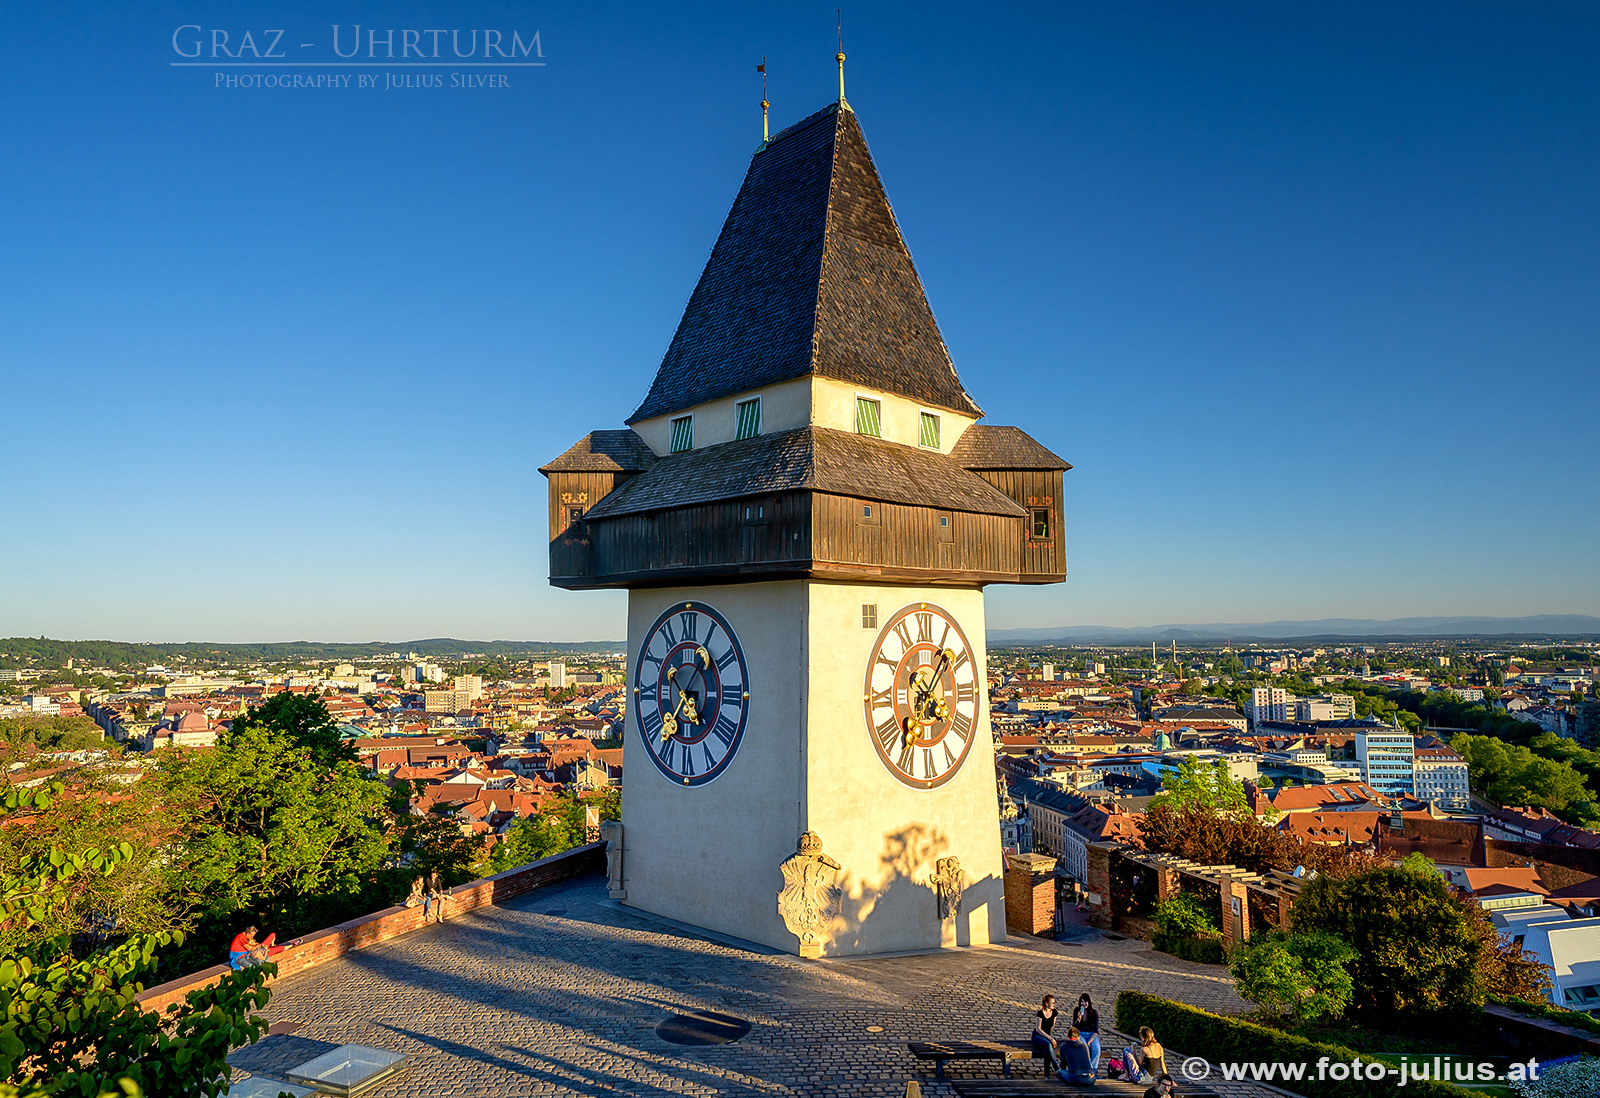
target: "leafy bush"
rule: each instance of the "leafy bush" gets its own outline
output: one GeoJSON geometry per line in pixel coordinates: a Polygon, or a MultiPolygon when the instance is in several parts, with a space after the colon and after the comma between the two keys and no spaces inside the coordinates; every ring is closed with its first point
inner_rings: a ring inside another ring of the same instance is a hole
{"type": "Polygon", "coordinates": [[[1289,1015],[1298,1020],[1310,1020],[1327,1015],[1338,1016],[1350,1003],[1354,982],[1344,966],[1356,952],[1335,936],[1324,933],[1291,935],[1273,931],[1253,937],[1236,949],[1230,963],[1238,993],[1270,1015],[1289,1015]]]}
{"type": "Polygon", "coordinates": [[[1541,967],[1519,948],[1504,945],[1480,909],[1454,896],[1440,877],[1419,875],[1402,869],[1384,868],[1341,880],[1321,876],[1304,887],[1291,912],[1292,930],[1298,934],[1320,932],[1335,935],[1356,950],[1347,965],[1356,986],[1351,1006],[1359,1013],[1383,1017],[1464,1006],[1480,1006],[1490,994],[1525,996],[1542,981],[1549,986],[1541,967]]]}
{"type": "Polygon", "coordinates": [[[1207,903],[1195,893],[1180,891],[1157,905],[1155,912],[1155,920],[1163,936],[1188,938],[1219,934],[1221,930],[1219,913],[1215,905],[1207,903]]]}
{"type": "Polygon", "coordinates": [[[1587,1013],[1570,1010],[1558,1007],[1543,999],[1506,998],[1498,1000],[1504,1006],[1521,1014],[1546,1020],[1570,1027],[1600,1034],[1600,1020],[1587,1013]]]}
{"type": "MultiPolygon", "coordinates": [[[[1224,1017],[1140,992],[1123,991],[1116,1001],[1116,1029],[1135,1034],[1140,1026],[1150,1026],[1164,1046],[1193,1055],[1200,1049],[1211,1063],[1304,1063],[1314,1066],[1320,1058],[1347,1063],[1361,1056],[1357,1051],[1337,1045],[1314,1042],[1236,1018],[1224,1017]]],[[[1394,1080],[1318,1079],[1313,1066],[1304,1079],[1293,1082],[1294,1092],[1307,1098],[1393,1098],[1398,1091],[1394,1080]]],[[[1402,1092],[1409,1098],[1484,1098],[1481,1092],[1432,1081],[1411,1080],[1402,1092]]]]}

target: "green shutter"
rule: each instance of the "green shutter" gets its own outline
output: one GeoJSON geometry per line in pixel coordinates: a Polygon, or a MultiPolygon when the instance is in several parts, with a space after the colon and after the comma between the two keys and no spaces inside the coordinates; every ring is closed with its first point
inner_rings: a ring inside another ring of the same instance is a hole
{"type": "Polygon", "coordinates": [[[881,411],[880,401],[857,397],[857,431],[861,434],[876,437],[881,437],[880,417],[881,411]]]}
{"type": "Polygon", "coordinates": [[[676,453],[690,450],[693,445],[692,417],[686,416],[672,420],[671,452],[676,453]]]}
{"type": "Polygon", "coordinates": [[[752,400],[740,403],[736,406],[737,414],[736,439],[745,439],[755,437],[761,433],[761,403],[759,398],[752,400]]]}
{"type": "Polygon", "coordinates": [[[939,449],[940,445],[940,416],[922,411],[920,418],[920,443],[924,448],[939,449]]]}

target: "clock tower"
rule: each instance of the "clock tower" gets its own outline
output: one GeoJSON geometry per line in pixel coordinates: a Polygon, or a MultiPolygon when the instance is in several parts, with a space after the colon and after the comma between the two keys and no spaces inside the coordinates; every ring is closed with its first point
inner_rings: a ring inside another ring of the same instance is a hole
{"type": "Polygon", "coordinates": [[[656,376],[625,429],[594,431],[549,464],[551,584],[570,589],[627,588],[629,653],[622,825],[610,849],[612,894],[630,906],[809,957],[987,944],[1005,939],[1003,872],[986,675],[984,586],[994,583],[1048,584],[1065,579],[1061,480],[1069,465],[1016,427],[988,426],[955,372],[852,109],[842,99],[761,143],[656,376]]]}

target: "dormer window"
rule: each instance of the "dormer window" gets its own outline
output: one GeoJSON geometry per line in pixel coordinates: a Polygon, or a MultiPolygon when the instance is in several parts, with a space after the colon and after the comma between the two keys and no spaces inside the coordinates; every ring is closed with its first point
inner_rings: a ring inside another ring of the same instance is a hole
{"type": "Polygon", "coordinates": [[[740,402],[736,405],[736,441],[755,437],[761,433],[761,399],[757,397],[753,399],[740,402]]]}
{"type": "Polygon", "coordinates": [[[690,450],[693,446],[693,415],[674,418],[671,422],[671,436],[670,449],[672,453],[678,453],[690,450]]]}
{"type": "Polygon", "coordinates": [[[919,444],[923,447],[936,450],[940,449],[940,417],[936,414],[923,411],[920,415],[920,423],[919,444]]]}
{"type": "Polygon", "coordinates": [[[858,397],[856,402],[857,408],[857,430],[859,434],[875,437],[881,437],[881,401],[864,397],[858,397]]]}

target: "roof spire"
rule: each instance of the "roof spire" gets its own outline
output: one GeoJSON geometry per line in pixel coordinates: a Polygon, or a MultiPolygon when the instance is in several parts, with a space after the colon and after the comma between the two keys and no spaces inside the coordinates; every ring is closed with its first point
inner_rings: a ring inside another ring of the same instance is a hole
{"type": "Polygon", "coordinates": [[[842,108],[849,109],[845,94],[845,86],[844,65],[846,58],[842,45],[842,9],[836,9],[838,44],[838,52],[836,58],[839,70],[839,103],[842,108]]]}
{"type": "Polygon", "coordinates": [[[762,75],[763,97],[760,104],[763,114],[763,146],[768,142],[769,136],[768,112],[770,105],[767,96],[766,56],[764,55],[762,63],[757,66],[757,72],[762,75]]]}

